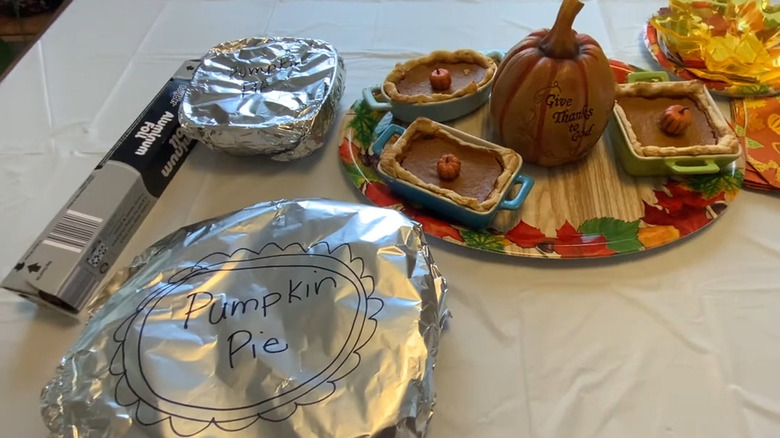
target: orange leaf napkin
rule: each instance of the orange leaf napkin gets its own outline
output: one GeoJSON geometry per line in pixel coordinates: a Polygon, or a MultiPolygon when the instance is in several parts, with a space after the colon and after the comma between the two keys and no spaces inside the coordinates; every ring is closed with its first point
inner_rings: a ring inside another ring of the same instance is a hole
{"type": "Polygon", "coordinates": [[[731,112],[735,130],[741,141],[746,154],[746,166],[743,186],[759,190],[780,190],[780,96],[731,99],[731,112]]]}

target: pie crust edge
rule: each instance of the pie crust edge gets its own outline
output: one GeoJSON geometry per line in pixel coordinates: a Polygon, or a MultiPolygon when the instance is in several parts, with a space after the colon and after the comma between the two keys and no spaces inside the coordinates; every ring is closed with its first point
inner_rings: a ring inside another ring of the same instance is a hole
{"type": "Polygon", "coordinates": [[[479,52],[467,48],[453,51],[437,50],[425,56],[409,60],[403,63],[398,63],[385,79],[383,89],[386,95],[392,100],[396,102],[413,104],[420,103],[440,102],[476,93],[482,87],[491,81],[497,70],[496,62],[489,57],[479,52]],[[467,62],[476,64],[486,69],[485,75],[479,83],[472,82],[468,85],[452,93],[435,93],[431,95],[423,94],[408,95],[398,92],[397,85],[405,76],[408,71],[419,65],[431,63],[435,61],[449,63],[467,62]]]}
{"type": "Polygon", "coordinates": [[[505,189],[520,166],[521,162],[520,156],[513,150],[503,147],[486,147],[477,145],[461,140],[448,132],[435,122],[426,118],[417,118],[397,140],[393,145],[386,146],[380,156],[380,168],[389,176],[409,183],[450,200],[459,205],[481,213],[491,210],[502,200],[505,189]],[[401,166],[397,158],[403,154],[413,143],[409,142],[419,133],[429,134],[445,138],[462,146],[476,149],[493,151],[497,153],[503,167],[502,171],[497,178],[493,189],[485,200],[481,202],[472,197],[465,197],[454,191],[437,185],[424,182],[418,177],[401,166]]]}
{"type": "Polygon", "coordinates": [[[624,127],[630,146],[639,157],[668,157],[736,154],[740,152],[740,145],[738,139],[702,83],[698,81],[659,82],[640,82],[618,85],[614,112],[624,127]],[[718,143],[713,145],[694,145],[683,147],[644,145],[639,141],[625,112],[617,101],[617,97],[654,97],[662,95],[684,95],[689,97],[699,105],[699,109],[705,113],[711,126],[719,138],[718,143]]]}

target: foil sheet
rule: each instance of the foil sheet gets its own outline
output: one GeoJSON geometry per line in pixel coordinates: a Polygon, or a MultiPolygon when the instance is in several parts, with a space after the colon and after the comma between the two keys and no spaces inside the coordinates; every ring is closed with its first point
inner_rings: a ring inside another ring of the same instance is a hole
{"type": "Polygon", "coordinates": [[[264,203],[175,231],[137,257],[130,268],[119,274],[118,289],[106,299],[99,298],[91,319],[42,392],[42,416],[53,437],[168,437],[268,437],[273,438],[328,437],[423,438],[434,404],[433,372],[441,330],[447,318],[445,282],[431,256],[420,225],[393,210],[321,199],[298,199],[264,203]]]}
{"type": "Polygon", "coordinates": [[[180,122],[190,136],[200,140],[209,147],[233,155],[270,155],[273,160],[288,161],[307,156],[325,144],[325,136],[338,111],[338,107],[345,85],[345,67],[343,59],[332,45],[320,40],[285,37],[280,38],[268,37],[264,38],[247,38],[223,43],[211,49],[203,58],[183,98],[179,113],[180,122]]]}

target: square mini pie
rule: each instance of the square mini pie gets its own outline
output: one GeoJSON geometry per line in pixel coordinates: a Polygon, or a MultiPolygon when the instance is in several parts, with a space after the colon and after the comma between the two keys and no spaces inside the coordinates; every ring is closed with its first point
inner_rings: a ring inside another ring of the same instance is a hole
{"type": "Polygon", "coordinates": [[[615,113],[625,128],[628,142],[637,155],[647,157],[664,157],[733,154],[740,151],[739,141],[701,82],[697,81],[678,81],[674,82],[641,82],[617,85],[615,113]],[[689,108],[692,116],[690,125],[679,135],[669,135],[662,130],[659,121],[665,110],[672,105],[682,105],[689,108]]]}
{"type": "Polygon", "coordinates": [[[478,212],[489,211],[500,202],[508,185],[521,163],[519,155],[513,150],[498,146],[494,148],[479,146],[462,140],[452,135],[430,119],[418,118],[406,130],[394,144],[386,146],[381,155],[379,166],[387,175],[407,182],[450,200],[459,205],[478,212]],[[437,163],[444,154],[454,154],[461,162],[460,172],[456,179],[450,180],[442,180],[437,171],[437,163]]]}

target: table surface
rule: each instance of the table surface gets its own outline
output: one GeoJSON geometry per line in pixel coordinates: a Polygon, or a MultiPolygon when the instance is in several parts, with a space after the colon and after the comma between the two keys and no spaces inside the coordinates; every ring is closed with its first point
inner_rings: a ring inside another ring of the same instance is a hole
{"type": "MultiPolygon", "coordinates": [[[[721,219],[707,229],[673,245],[639,255],[600,260],[560,261],[521,259],[476,252],[432,239],[432,251],[450,286],[450,304],[455,318],[442,340],[436,374],[438,401],[429,437],[509,437],[720,438],[780,436],[780,235],[777,231],[780,198],[743,191],[721,219]]],[[[4,275],[181,62],[199,56],[220,41],[255,35],[287,35],[322,38],[334,44],[345,57],[348,72],[342,114],[364,87],[379,82],[396,62],[437,49],[510,47],[533,29],[552,25],[558,1],[339,1],[75,0],[0,86],[0,229],[6,230],[0,255],[0,272],[4,275]]],[[[159,238],[181,226],[260,202],[279,198],[322,197],[359,202],[363,200],[341,173],[335,129],[327,145],[309,158],[286,164],[220,155],[205,148],[196,149],[123,254],[119,265],[159,238]]],[[[82,328],[82,324],[4,292],[0,296],[0,416],[4,437],[46,437],[37,402],[40,390],[82,328]]],[[[655,66],[641,43],[642,24],[663,2],[653,1],[594,0],[587,2],[574,27],[597,38],[609,56],[648,68],[655,66]]]]}

